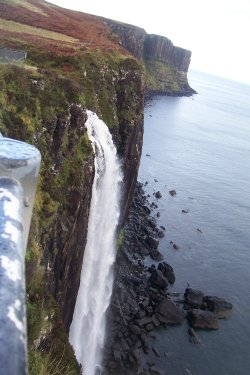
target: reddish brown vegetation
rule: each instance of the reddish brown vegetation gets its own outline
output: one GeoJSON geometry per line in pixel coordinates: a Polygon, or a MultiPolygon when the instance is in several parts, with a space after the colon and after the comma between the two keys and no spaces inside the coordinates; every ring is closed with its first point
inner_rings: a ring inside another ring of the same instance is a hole
{"type": "MultiPolygon", "coordinates": [[[[41,9],[47,16],[31,10],[19,5],[18,6],[9,4],[5,0],[0,0],[0,17],[9,20],[25,24],[31,26],[56,32],[70,36],[79,40],[74,47],[78,47],[98,48],[119,51],[124,54],[129,53],[112,40],[112,32],[110,28],[104,24],[101,18],[83,13],[65,9],[49,4],[44,5],[44,1],[25,0],[41,9]]],[[[66,42],[55,41],[51,39],[36,37],[32,37],[31,35],[18,32],[7,32],[3,33],[0,29],[1,35],[15,37],[36,45],[39,47],[44,48],[62,53],[71,54],[75,52],[71,45],[66,42]]]]}

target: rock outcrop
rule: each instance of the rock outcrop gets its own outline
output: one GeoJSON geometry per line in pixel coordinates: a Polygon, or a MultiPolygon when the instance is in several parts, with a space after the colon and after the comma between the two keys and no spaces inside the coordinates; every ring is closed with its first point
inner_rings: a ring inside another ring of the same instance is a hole
{"type": "Polygon", "coordinates": [[[81,80],[85,80],[82,87],[77,80],[60,76],[56,72],[39,68],[37,75],[31,70],[13,65],[1,65],[0,85],[5,88],[2,98],[6,105],[0,107],[1,133],[6,136],[32,143],[38,147],[42,155],[42,166],[26,258],[27,286],[29,301],[29,328],[31,352],[37,349],[50,352],[52,346],[54,354],[59,360],[62,352],[65,352],[63,361],[68,362],[75,368],[72,349],[69,345],[63,327],[68,331],[71,322],[78,290],[82,263],[86,241],[88,221],[94,171],[94,159],[92,149],[87,136],[85,127],[86,115],[84,101],[88,99],[91,108],[111,126],[111,131],[123,164],[124,176],[122,214],[123,221],[133,196],[133,191],[136,181],[141,153],[143,126],[144,85],[141,65],[132,57],[119,57],[111,55],[106,61],[101,60],[95,61],[97,54],[89,54],[83,62],[86,74],[81,80]],[[91,97],[88,92],[98,93],[91,97]]]}
{"type": "Polygon", "coordinates": [[[153,34],[147,34],[144,29],[127,24],[105,19],[103,19],[105,24],[109,25],[114,33],[119,36],[119,43],[133,55],[138,59],[143,62],[147,73],[146,76],[146,89],[149,94],[187,95],[191,95],[196,92],[188,85],[187,74],[191,59],[191,51],[178,47],[174,46],[172,42],[166,37],[153,34]]]}

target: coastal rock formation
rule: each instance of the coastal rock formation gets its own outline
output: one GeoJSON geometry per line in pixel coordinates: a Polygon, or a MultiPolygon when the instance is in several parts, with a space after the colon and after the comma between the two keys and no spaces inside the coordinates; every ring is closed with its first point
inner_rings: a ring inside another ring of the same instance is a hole
{"type": "Polygon", "coordinates": [[[119,373],[125,375],[138,374],[142,375],[151,374],[155,364],[149,361],[150,354],[154,353],[157,358],[163,355],[157,348],[157,340],[152,344],[151,338],[155,329],[159,327],[163,329],[170,325],[182,324],[186,317],[190,326],[188,330],[189,341],[195,344],[202,344],[202,339],[194,329],[219,329],[219,318],[230,314],[232,310],[232,305],[224,299],[216,297],[204,297],[204,293],[189,286],[184,293],[172,292],[168,283],[175,283],[174,269],[165,261],[159,260],[154,262],[151,266],[147,266],[150,257],[154,260],[153,251],[159,251],[160,241],[153,240],[158,230],[157,222],[153,217],[153,209],[149,209],[150,205],[144,193],[142,184],[137,183],[133,203],[124,227],[125,231],[123,241],[118,248],[117,261],[115,267],[116,273],[112,298],[108,313],[108,323],[107,336],[104,359],[104,375],[115,375],[119,373]]]}
{"type": "Polygon", "coordinates": [[[119,43],[133,55],[138,59],[142,61],[145,66],[147,72],[146,79],[146,86],[147,92],[151,94],[158,93],[172,95],[191,95],[196,92],[189,86],[187,78],[187,72],[190,64],[191,56],[191,51],[178,47],[174,46],[172,42],[166,37],[153,34],[147,34],[144,29],[131,25],[118,22],[111,20],[103,19],[105,24],[109,25],[114,33],[119,36],[119,43]]]}
{"type": "Polygon", "coordinates": [[[208,310],[213,312],[217,315],[219,319],[226,319],[230,317],[232,313],[232,304],[224,299],[225,298],[221,298],[214,296],[206,296],[203,300],[204,305],[205,305],[208,310]]]}
{"type": "Polygon", "coordinates": [[[182,324],[185,315],[171,297],[168,291],[169,284],[167,278],[174,282],[174,275],[172,267],[168,263],[158,260],[158,268],[154,263],[149,267],[145,266],[143,261],[145,256],[149,256],[153,259],[156,251],[161,255],[158,249],[159,241],[154,239],[158,230],[156,221],[150,214],[147,199],[143,193],[142,184],[137,184],[133,203],[124,227],[125,231],[124,241],[118,250],[115,281],[111,303],[108,314],[108,339],[106,343],[104,362],[104,374],[112,375],[119,373],[126,375],[137,373],[142,374],[149,373],[150,366],[146,364],[146,357],[150,352],[154,352],[156,356],[160,356],[158,349],[149,343],[149,333],[159,326],[163,328],[169,325],[182,324]]]}
{"type": "Polygon", "coordinates": [[[147,35],[146,31],[144,29],[128,24],[107,19],[103,18],[104,23],[108,25],[112,28],[113,33],[117,35],[119,43],[134,56],[141,61],[144,57],[144,42],[147,35]]]}
{"type": "Polygon", "coordinates": [[[218,329],[219,327],[219,323],[217,315],[212,312],[196,309],[191,309],[188,313],[188,318],[192,326],[192,327],[202,329],[218,329]]]}

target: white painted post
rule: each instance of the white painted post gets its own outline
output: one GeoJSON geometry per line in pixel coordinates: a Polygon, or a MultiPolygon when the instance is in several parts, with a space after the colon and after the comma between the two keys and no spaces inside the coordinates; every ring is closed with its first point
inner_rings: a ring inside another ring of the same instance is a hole
{"type": "Polygon", "coordinates": [[[27,374],[26,323],[25,302],[25,282],[24,265],[23,242],[23,190],[21,184],[17,181],[8,177],[1,177],[0,180],[0,373],[4,374],[23,375],[27,374]]]}
{"type": "Polygon", "coordinates": [[[25,251],[27,244],[29,231],[36,189],[39,172],[41,157],[39,150],[30,144],[8,138],[0,137],[0,177],[5,177],[7,176],[15,179],[21,183],[24,193],[24,240],[23,242],[25,251]]]}
{"type": "Polygon", "coordinates": [[[41,158],[40,153],[36,148],[26,143],[6,138],[0,138],[0,373],[8,375],[27,375],[27,329],[26,325],[25,286],[24,260],[36,188],[41,158]]]}

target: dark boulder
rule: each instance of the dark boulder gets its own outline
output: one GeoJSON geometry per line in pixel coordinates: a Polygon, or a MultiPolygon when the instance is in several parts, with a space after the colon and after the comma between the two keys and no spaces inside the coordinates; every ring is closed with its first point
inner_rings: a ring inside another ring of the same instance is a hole
{"type": "Polygon", "coordinates": [[[158,190],[155,194],[156,199],[157,198],[161,198],[162,196],[161,192],[159,191],[158,190]]]}
{"type": "Polygon", "coordinates": [[[168,324],[171,325],[182,324],[184,319],[184,317],[180,309],[170,300],[166,298],[165,297],[156,307],[155,314],[158,320],[162,323],[168,324]]]}
{"type": "Polygon", "coordinates": [[[201,291],[193,289],[189,287],[188,289],[187,287],[184,295],[186,304],[187,303],[190,306],[196,308],[198,308],[202,306],[204,295],[201,291]]]}
{"type": "Polygon", "coordinates": [[[219,327],[219,322],[218,318],[216,314],[210,311],[206,311],[197,309],[193,309],[188,312],[187,316],[190,323],[193,328],[206,329],[218,329],[219,327]]]}
{"type": "Polygon", "coordinates": [[[175,281],[175,276],[173,268],[167,263],[165,262],[161,262],[163,263],[159,263],[158,268],[162,273],[165,278],[167,279],[170,284],[173,284],[175,281]]]}
{"type": "Polygon", "coordinates": [[[171,196],[175,196],[177,194],[175,190],[170,190],[169,193],[171,196]]]}
{"type": "Polygon", "coordinates": [[[145,326],[151,323],[152,323],[152,317],[145,316],[145,317],[137,321],[137,323],[140,327],[145,326]]]}
{"type": "Polygon", "coordinates": [[[159,230],[157,234],[157,235],[159,238],[163,238],[164,236],[164,232],[160,230],[159,230]]]}
{"type": "Polygon", "coordinates": [[[169,285],[168,281],[163,275],[161,271],[154,269],[151,273],[151,277],[150,275],[149,282],[155,287],[161,289],[165,289],[169,285]]]}
{"type": "Polygon", "coordinates": [[[204,305],[208,310],[213,312],[217,315],[219,319],[223,319],[231,317],[233,305],[229,302],[222,298],[221,298],[214,296],[207,296],[203,298],[204,305]]]}
{"type": "Polygon", "coordinates": [[[146,243],[149,247],[153,249],[157,249],[159,242],[159,240],[157,240],[154,238],[150,236],[147,236],[146,239],[146,243]]]}
{"type": "Polygon", "coordinates": [[[156,249],[154,249],[150,251],[150,255],[152,259],[158,261],[162,261],[164,258],[164,256],[156,249]]]}
{"type": "Polygon", "coordinates": [[[190,337],[189,341],[195,344],[202,344],[202,340],[201,338],[194,329],[195,328],[191,328],[191,326],[188,330],[188,333],[190,337]]]}
{"type": "Polygon", "coordinates": [[[179,250],[180,246],[179,248],[179,245],[178,245],[174,243],[173,242],[173,247],[175,250],[179,250]]]}

